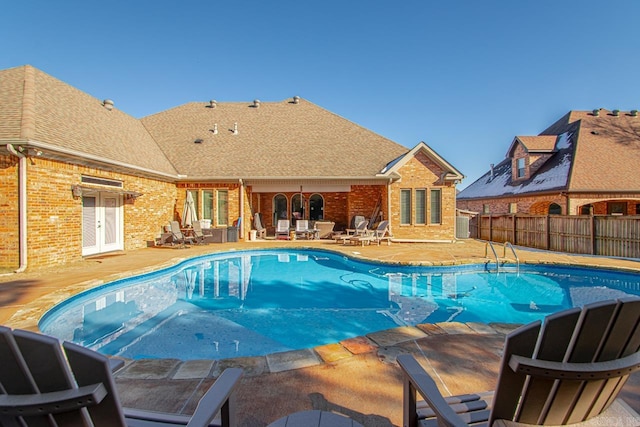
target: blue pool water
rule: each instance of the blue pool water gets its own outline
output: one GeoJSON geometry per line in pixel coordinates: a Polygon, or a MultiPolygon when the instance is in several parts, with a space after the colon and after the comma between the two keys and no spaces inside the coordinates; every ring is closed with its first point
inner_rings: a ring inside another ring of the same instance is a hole
{"type": "Polygon", "coordinates": [[[444,267],[424,267],[389,265],[355,260],[329,251],[284,249],[232,252],[195,258],[168,269],[111,283],[78,295],[53,308],[42,319],[39,326],[43,332],[109,354],[136,359],[145,358],[211,359],[262,355],[276,352],[312,347],[399,326],[451,321],[493,323],[527,323],[559,310],[600,300],[640,294],[640,274],[568,267],[526,266],[488,273],[483,265],[444,267]]]}

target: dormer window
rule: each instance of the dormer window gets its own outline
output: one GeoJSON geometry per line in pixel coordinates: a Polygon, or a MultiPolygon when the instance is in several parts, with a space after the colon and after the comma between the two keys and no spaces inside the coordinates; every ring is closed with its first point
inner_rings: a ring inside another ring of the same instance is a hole
{"type": "Polygon", "coordinates": [[[524,178],[526,174],[525,163],[525,158],[520,158],[516,160],[517,171],[516,176],[518,178],[524,178]]]}

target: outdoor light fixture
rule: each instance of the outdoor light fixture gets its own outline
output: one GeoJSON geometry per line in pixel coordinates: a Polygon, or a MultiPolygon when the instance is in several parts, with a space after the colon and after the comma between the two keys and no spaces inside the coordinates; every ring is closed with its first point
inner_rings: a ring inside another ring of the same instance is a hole
{"type": "Polygon", "coordinates": [[[76,185],[75,185],[71,187],[73,197],[77,198],[82,196],[82,189],[80,186],[76,185]]]}

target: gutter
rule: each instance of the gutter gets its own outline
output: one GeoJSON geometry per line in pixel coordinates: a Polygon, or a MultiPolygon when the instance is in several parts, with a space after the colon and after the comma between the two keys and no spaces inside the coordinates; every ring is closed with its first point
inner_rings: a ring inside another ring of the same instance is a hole
{"type": "Polygon", "coordinates": [[[19,170],[18,178],[19,204],[19,267],[14,273],[21,273],[25,271],[27,267],[27,191],[26,187],[27,175],[27,161],[26,156],[15,149],[13,145],[7,144],[6,146],[8,151],[15,156],[19,158],[19,162],[18,166],[19,170]]]}

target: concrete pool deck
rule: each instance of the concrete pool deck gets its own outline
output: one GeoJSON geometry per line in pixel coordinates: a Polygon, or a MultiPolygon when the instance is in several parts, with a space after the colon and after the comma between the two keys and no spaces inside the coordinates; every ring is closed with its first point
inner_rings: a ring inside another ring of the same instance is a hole
{"type": "MultiPolygon", "coordinates": [[[[238,415],[241,426],[263,426],[289,413],[312,409],[330,410],[349,416],[366,426],[399,426],[402,421],[402,377],[394,359],[398,353],[412,353],[435,377],[445,394],[484,391],[494,388],[505,333],[512,329],[512,325],[453,323],[396,328],[312,349],[281,353],[260,357],[182,362],[178,360],[141,360],[128,363],[115,377],[124,406],[190,414],[201,395],[225,367],[242,367],[245,372],[238,394],[238,415]]],[[[390,246],[345,246],[328,241],[266,241],[213,244],[185,249],[169,248],[150,248],[88,258],[80,262],[53,268],[0,277],[0,324],[37,331],[37,321],[48,308],[74,294],[106,282],[172,265],[188,257],[222,251],[282,247],[305,247],[335,250],[354,256],[394,263],[421,263],[429,265],[448,265],[485,262],[485,242],[467,240],[454,243],[395,243],[390,246]]],[[[640,273],[640,261],[561,254],[515,248],[521,263],[549,263],[620,268],[640,273]]],[[[640,413],[640,376],[635,374],[623,389],[623,398],[640,413]]]]}

